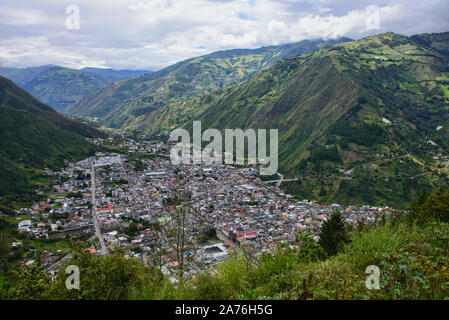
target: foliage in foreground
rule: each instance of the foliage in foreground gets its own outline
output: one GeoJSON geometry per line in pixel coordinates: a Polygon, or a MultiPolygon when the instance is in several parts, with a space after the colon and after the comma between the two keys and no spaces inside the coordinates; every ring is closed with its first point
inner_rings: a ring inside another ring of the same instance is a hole
{"type": "Polygon", "coordinates": [[[72,256],[61,268],[54,281],[44,271],[42,267],[35,263],[24,267],[20,273],[20,281],[18,286],[9,292],[8,298],[19,299],[48,299],[103,300],[122,300],[134,297],[136,291],[143,291],[148,292],[158,290],[165,280],[159,271],[145,266],[138,259],[127,259],[123,253],[118,251],[104,257],[95,257],[77,244],[73,251],[72,256]],[[71,284],[70,277],[71,273],[67,274],[65,272],[67,266],[78,266],[80,277],[79,289],[68,290],[66,286],[67,278],[71,284]]]}
{"type": "Polygon", "coordinates": [[[313,240],[306,245],[310,249],[298,250],[287,245],[279,245],[276,254],[263,256],[258,265],[249,263],[243,254],[237,254],[225,262],[215,267],[216,273],[203,273],[193,280],[181,283],[176,288],[156,270],[142,266],[140,262],[134,259],[125,259],[122,253],[115,253],[107,257],[94,257],[83,251],[78,251],[68,264],[75,264],[79,266],[81,275],[80,290],[69,291],[64,287],[67,276],[61,271],[55,282],[51,282],[40,267],[35,264],[27,267],[21,274],[21,283],[8,298],[35,299],[445,299],[449,298],[449,224],[437,220],[433,220],[423,225],[403,222],[395,223],[390,222],[375,225],[366,230],[352,234],[350,243],[343,247],[341,252],[323,261],[322,249],[318,246],[313,247],[313,240]],[[368,265],[377,265],[380,269],[380,290],[368,290],[365,285],[366,277],[365,270],[368,265]],[[312,254],[305,256],[303,250],[312,254]]]}
{"type": "Polygon", "coordinates": [[[449,266],[449,225],[438,221],[432,221],[425,225],[400,223],[396,224],[389,222],[352,235],[352,242],[344,247],[340,253],[326,260],[308,262],[301,259],[297,251],[280,247],[277,253],[272,256],[264,256],[258,266],[254,266],[249,270],[245,270],[245,265],[242,257],[236,257],[218,267],[218,275],[204,275],[194,281],[196,287],[193,291],[193,299],[355,299],[442,299],[449,298],[449,274],[446,270],[449,266]],[[365,285],[366,278],[365,269],[370,265],[377,265],[380,269],[380,290],[368,290],[365,285]]]}

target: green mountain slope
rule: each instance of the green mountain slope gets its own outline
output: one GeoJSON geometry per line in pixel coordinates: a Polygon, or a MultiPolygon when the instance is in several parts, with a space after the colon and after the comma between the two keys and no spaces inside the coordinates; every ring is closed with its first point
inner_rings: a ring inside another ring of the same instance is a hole
{"type": "Polygon", "coordinates": [[[34,67],[21,69],[17,68],[0,68],[0,75],[9,78],[22,88],[30,93],[39,100],[53,107],[57,110],[62,110],[67,106],[87,96],[93,91],[122,78],[140,75],[145,71],[117,71],[110,69],[88,68],[77,70],[58,66],[48,65],[49,66],[34,67]]]}
{"type": "Polygon", "coordinates": [[[21,111],[25,111],[41,117],[62,129],[67,130],[85,137],[92,137],[102,135],[99,131],[61,115],[55,111],[49,106],[37,100],[31,95],[20,88],[13,82],[3,77],[0,77],[0,105],[9,107],[21,111]]]}
{"type": "Polygon", "coordinates": [[[114,127],[120,127],[137,117],[150,112],[171,102],[179,101],[206,92],[236,84],[251,77],[262,69],[285,57],[301,54],[334,43],[349,40],[340,38],[340,40],[324,41],[320,40],[310,41],[304,41],[292,44],[254,49],[240,49],[216,52],[211,54],[186,60],[156,72],[138,77],[115,82],[93,93],[84,99],[66,108],[65,112],[75,115],[102,117],[107,124],[114,127]]]}
{"type": "Polygon", "coordinates": [[[11,197],[15,200],[23,200],[30,195],[33,181],[43,177],[38,169],[46,167],[57,168],[63,164],[63,160],[76,160],[93,154],[95,150],[94,146],[87,142],[83,136],[88,137],[98,136],[99,132],[80,123],[61,116],[48,106],[41,103],[6,78],[0,77],[0,197],[7,196],[11,197]]]}
{"type": "Polygon", "coordinates": [[[130,127],[154,134],[166,133],[178,126],[190,127],[192,120],[201,120],[203,128],[278,128],[280,137],[279,146],[280,169],[290,177],[298,177],[300,181],[287,184],[288,190],[302,198],[316,199],[322,202],[400,204],[409,201],[415,192],[422,187],[449,182],[447,164],[441,154],[447,156],[449,149],[449,58],[445,49],[449,41],[449,34],[415,36],[411,38],[391,33],[387,33],[349,42],[283,60],[239,85],[168,106],[137,119],[130,127]]]}

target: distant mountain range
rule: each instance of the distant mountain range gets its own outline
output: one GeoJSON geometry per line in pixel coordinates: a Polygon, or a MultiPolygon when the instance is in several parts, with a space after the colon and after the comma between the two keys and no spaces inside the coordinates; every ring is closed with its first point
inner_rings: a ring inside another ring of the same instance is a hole
{"type": "Polygon", "coordinates": [[[279,128],[279,147],[280,170],[292,177],[298,177],[300,181],[287,184],[289,191],[301,198],[316,199],[322,202],[395,204],[406,203],[421,188],[429,188],[449,183],[449,175],[438,169],[442,164],[432,159],[440,152],[447,154],[449,150],[449,33],[420,35],[408,37],[392,33],[386,33],[356,41],[338,44],[298,56],[287,58],[260,72],[248,80],[237,85],[163,106],[128,123],[128,128],[155,135],[166,134],[178,127],[190,127],[193,120],[201,120],[203,128],[279,128]]]}
{"type": "Polygon", "coordinates": [[[113,127],[122,127],[133,121],[134,119],[173,102],[179,101],[221,88],[228,87],[239,83],[251,77],[267,67],[284,58],[301,54],[340,42],[350,41],[350,39],[344,38],[336,40],[307,40],[296,43],[276,46],[265,47],[257,49],[239,49],[215,52],[207,55],[186,60],[153,73],[129,79],[120,80],[95,91],[85,98],[65,108],[64,112],[74,115],[101,117],[106,124],[113,127]]]}
{"type": "Polygon", "coordinates": [[[154,72],[153,71],[143,70],[116,70],[108,68],[98,68],[89,67],[80,69],[81,71],[88,72],[94,74],[100,75],[114,81],[126,78],[134,77],[150,73],[154,72]]]}
{"type": "Polygon", "coordinates": [[[87,96],[95,90],[103,87],[108,84],[121,79],[131,77],[137,76],[150,72],[148,71],[117,70],[97,68],[85,68],[80,70],[51,65],[46,66],[23,68],[10,68],[0,67],[0,75],[12,80],[18,85],[25,90],[41,101],[60,111],[69,105],[74,103],[87,96]]]}
{"type": "Polygon", "coordinates": [[[8,79],[0,76],[0,196],[13,196],[12,201],[22,200],[29,195],[32,187],[43,177],[38,169],[46,167],[55,169],[62,167],[64,159],[73,160],[84,158],[94,153],[95,147],[86,141],[85,137],[103,136],[102,133],[76,121],[67,118],[57,113],[50,107],[40,102],[8,79]]]}

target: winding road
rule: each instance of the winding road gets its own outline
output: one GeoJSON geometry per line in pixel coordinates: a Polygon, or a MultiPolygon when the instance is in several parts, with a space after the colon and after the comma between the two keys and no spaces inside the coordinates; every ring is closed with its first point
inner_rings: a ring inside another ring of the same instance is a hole
{"type": "Polygon", "coordinates": [[[284,175],[278,172],[277,175],[281,178],[278,180],[274,180],[266,181],[262,182],[265,184],[276,183],[276,186],[279,187],[282,183],[283,182],[296,181],[300,180],[298,178],[290,179],[284,179],[284,175]]]}

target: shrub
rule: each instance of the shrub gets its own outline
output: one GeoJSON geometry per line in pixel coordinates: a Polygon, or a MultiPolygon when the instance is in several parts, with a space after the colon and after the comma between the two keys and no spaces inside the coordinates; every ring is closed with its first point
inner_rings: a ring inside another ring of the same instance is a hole
{"type": "Polygon", "coordinates": [[[424,191],[420,194],[418,198],[414,200],[410,207],[411,214],[412,218],[419,220],[421,222],[434,218],[447,222],[449,221],[449,189],[445,188],[442,188],[436,192],[429,195],[424,191]]]}

